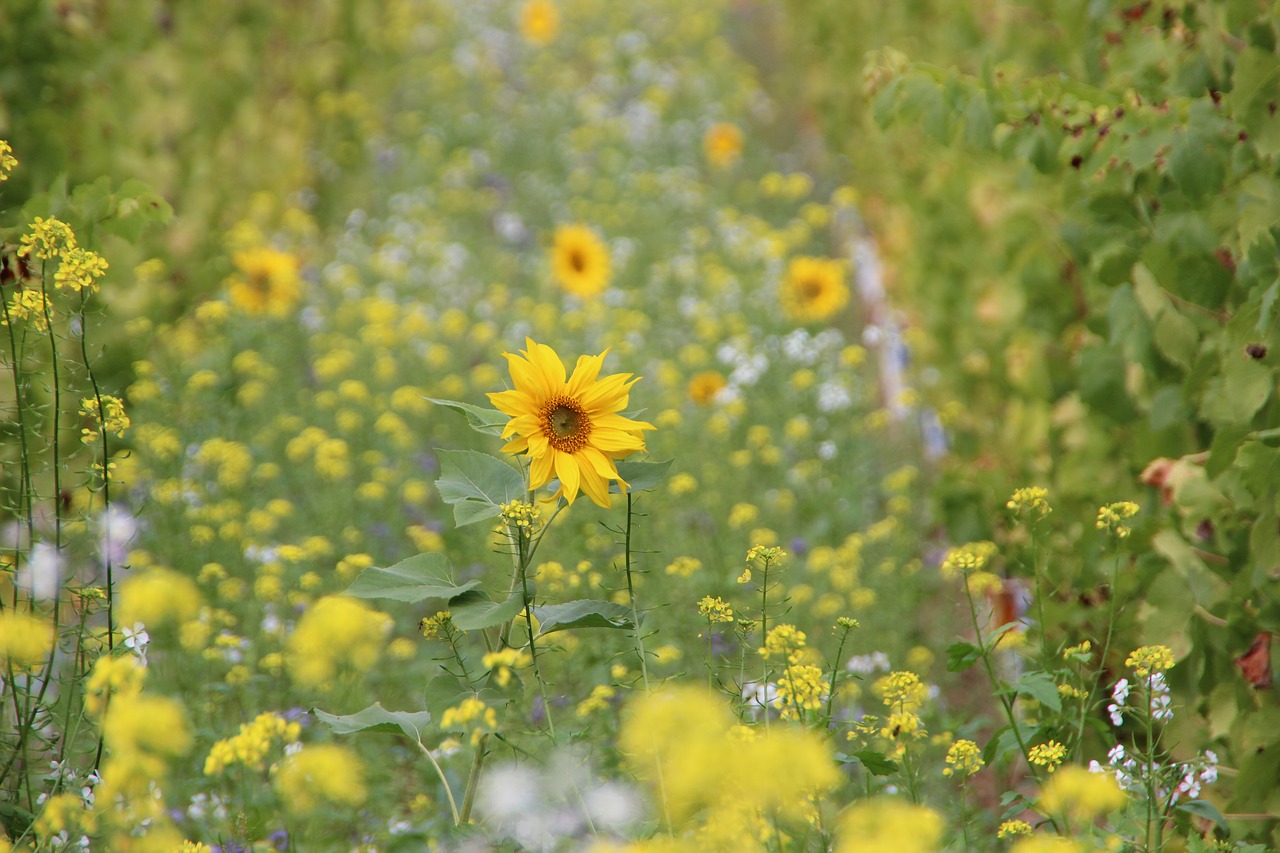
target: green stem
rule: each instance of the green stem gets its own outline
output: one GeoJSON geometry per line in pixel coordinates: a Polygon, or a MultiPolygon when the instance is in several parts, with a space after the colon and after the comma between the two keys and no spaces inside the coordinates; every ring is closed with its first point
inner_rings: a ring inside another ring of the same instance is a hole
{"type": "Polygon", "coordinates": [[[651,690],[647,669],[647,659],[639,619],[639,611],[633,577],[632,554],[632,537],[634,510],[633,495],[628,491],[626,523],[624,534],[624,567],[628,596],[632,619],[633,640],[639,658],[645,692],[648,694],[651,690]]]}
{"type": "Polygon", "coordinates": [[[461,812],[456,821],[459,824],[469,823],[478,785],[479,776],[487,753],[487,744],[488,734],[483,734],[475,747],[475,752],[466,787],[461,812]]]}
{"type": "Polygon", "coordinates": [[[432,753],[421,741],[417,740],[416,742],[422,752],[427,758],[435,770],[444,788],[455,826],[462,825],[460,814],[449,782],[441,767],[432,753]]]}
{"type": "Polygon", "coordinates": [[[844,627],[838,646],[837,651],[832,663],[832,673],[830,681],[828,700],[823,722],[824,728],[829,727],[832,718],[834,697],[836,693],[841,660],[844,646],[851,629],[844,627]]]}

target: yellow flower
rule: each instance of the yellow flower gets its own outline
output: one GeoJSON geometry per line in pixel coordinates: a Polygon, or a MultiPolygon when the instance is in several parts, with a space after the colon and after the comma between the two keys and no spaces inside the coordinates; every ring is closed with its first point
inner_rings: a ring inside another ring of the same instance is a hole
{"type": "Polygon", "coordinates": [[[705,596],[697,602],[700,615],[707,619],[709,623],[734,622],[733,610],[729,604],[718,597],[705,596]]]}
{"type": "Polygon", "coordinates": [[[32,224],[30,233],[23,235],[18,253],[19,257],[25,257],[34,254],[37,259],[47,260],[57,257],[64,252],[75,247],[78,243],[70,226],[54,217],[47,219],[36,217],[32,224]]]}
{"type": "Polygon", "coordinates": [[[11,298],[8,306],[7,317],[0,317],[0,324],[9,325],[10,319],[27,320],[35,331],[43,332],[48,330],[48,321],[52,310],[49,301],[41,291],[31,288],[16,290],[11,298]]]}
{"type": "Polygon", "coordinates": [[[520,9],[520,30],[523,37],[532,44],[544,46],[554,40],[560,29],[560,18],[558,8],[549,0],[529,0],[520,9]]]}
{"type": "Polygon", "coordinates": [[[645,448],[642,432],[654,426],[617,414],[629,404],[629,389],[636,380],[629,374],[614,374],[598,378],[606,354],[579,357],[572,375],[567,378],[563,362],[551,347],[526,339],[527,348],[521,356],[505,353],[516,388],[487,395],[495,407],[511,417],[501,437],[510,439],[503,449],[507,453],[528,453],[531,461],[530,488],[536,490],[557,476],[561,483],[553,498],[563,497],[572,505],[580,489],[596,504],[610,507],[609,480],[616,480],[624,491],[628,487],[617,471],[615,461],[645,448]]]}
{"type": "Polygon", "coordinates": [[[963,779],[976,773],[983,767],[985,763],[981,756],[981,751],[972,740],[960,739],[951,745],[945,759],[947,766],[943,771],[945,776],[958,775],[963,779]]]}
{"type": "Polygon", "coordinates": [[[803,322],[816,322],[829,318],[847,304],[850,294],[845,279],[844,265],[840,261],[810,257],[797,257],[790,262],[781,288],[780,296],[783,310],[791,319],[803,322]]]}
{"type": "Polygon", "coordinates": [[[339,596],[329,596],[319,600],[303,614],[287,644],[286,661],[295,682],[308,686],[324,686],[343,671],[363,673],[371,669],[381,657],[384,639],[393,625],[389,616],[375,611],[356,599],[339,596]]]}
{"type": "Polygon", "coordinates": [[[1162,672],[1172,667],[1175,661],[1172,650],[1162,645],[1150,645],[1138,648],[1131,652],[1125,662],[1126,666],[1131,666],[1138,677],[1145,678],[1153,672],[1162,672]]]}
{"type": "Polygon", "coordinates": [[[1066,749],[1064,745],[1054,740],[1050,740],[1046,743],[1034,746],[1029,750],[1028,759],[1031,763],[1045,767],[1048,772],[1053,773],[1062,762],[1066,754],[1066,749]]]}
{"type": "Polygon", "coordinates": [[[555,278],[563,289],[577,296],[587,298],[597,296],[608,287],[610,275],[610,257],[606,246],[591,229],[580,225],[562,225],[556,229],[552,251],[552,267],[555,278]]]}
{"type": "Polygon", "coordinates": [[[287,809],[296,814],[311,813],[330,805],[358,807],[367,798],[363,767],[358,757],[348,748],[331,743],[304,747],[283,763],[276,778],[276,786],[287,809]]]}
{"type": "Polygon", "coordinates": [[[1047,501],[1048,491],[1042,487],[1024,487],[1016,490],[1006,504],[1006,508],[1015,515],[1025,515],[1034,520],[1042,518],[1051,513],[1052,509],[1047,501]]]}
{"type": "Polygon", "coordinates": [[[140,622],[153,629],[169,624],[180,625],[197,617],[202,605],[202,597],[196,584],[187,576],[163,567],[152,567],[129,577],[120,585],[117,622],[128,626],[140,622]]]}
{"type": "Polygon", "coordinates": [[[17,159],[12,156],[13,149],[9,143],[5,140],[0,139],[0,182],[6,181],[18,164],[17,159]]]}
{"type": "Polygon", "coordinates": [[[92,292],[98,289],[97,279],[105,275],[108,265],[107,261],[95,252],[78,247],[73,246],[62,253],[59,267],[54,275],[55,287],[60,288],[67,287],[78,292],[86,289],[92,292]]]}
{"type": "Polygon", "coordinates": [[[1029,836],[1032,832],[1032,827],[1026,821],[1020,820],[1010,820],[1002,822],[998,829],[997,838],[1000,839],[1015,838],[1021,836],[1029,836]]]}
{"type": "Polygon", "coordinates": [[[52,623],[27,613],[10,609],[0,613],[0,665],[11,667],[18,672],[33,672],[42,668],[48,660],[55,640],[55,631],[52,623]]]}
{"type": "Polygon", "coordinates": [[[297,257],[265,246],[236,253],[232,258],[237,271],[227,281],[231,302],[246,313],[252,315],[285,316],[301,296],[302,288],[297,257]]]}
{"type": "Polygon", "coordinates": [[[708,405],[712,403],[719,392],[725,387],[727,383],[723,375],[717,371],[711,370],[698,373],[691,377],[686,388],[686,393],[691,400],[700,405],[708,405]]]}
{"type": "Polygon", "coordinates": [[[895,799],[880,798],[860,801],[848,809],[841,820],[836,847],[837,853],[928,853],[937,849],[943,832],[943,819],[931,809],[895,799]]]}
{"type": "Polygon", "coordinates": [[[1127,538],[1131,532],[1131,528],[1122,522],[1135,516],[1140,509],[1138,504],[1128,501],[1123,501],[1106,505],[1099,508],[1095,528],[1102,530],[1107,530],[1120,539],[1127,538]]]}
{"type": "Polygon", "coordinates": [[[739,161],[743,147],[743,133],[736,125],[721,122],[713,125],[707,130],[703,138],[703,147],[706,158],[714,167],[721,168],[730,166],[739,161]]]}
{"type": "Polygon", "coordinates": [[[1128,798],[1111,773],[1093,773],[1083,767],[1069,766],[1060,770],[1045,784],[1038,805],[1046,814],[1067,815],[1085,820],[1091,820],[1121,808],[1128,798]]]}

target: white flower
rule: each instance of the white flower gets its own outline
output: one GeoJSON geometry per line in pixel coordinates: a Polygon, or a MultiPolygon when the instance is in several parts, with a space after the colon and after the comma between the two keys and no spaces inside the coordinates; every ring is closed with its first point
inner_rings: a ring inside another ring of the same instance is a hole
{"type": "Polygon", "coordinates": [[[140,661],[144,666],[146,662],[146,656],[150,638],[143,622],[136,622],[132,627],[122,626],[121,633],[124,639],[124,644],[140,661]]]}

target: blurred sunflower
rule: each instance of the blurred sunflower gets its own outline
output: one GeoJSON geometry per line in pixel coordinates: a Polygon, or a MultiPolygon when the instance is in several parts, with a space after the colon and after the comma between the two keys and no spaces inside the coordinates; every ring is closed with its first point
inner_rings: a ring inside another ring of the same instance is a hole
{"type": "Polygon", "coordinates": [[[723,122],[712,125],[703,136],[703,147],[706,158],[714,167],[723,168],[734,164],[740,158],[744,143],[742,131],[735,125],[723,122]]]}
{"type": "Polygon", "coordinates": [[[252,315],[285,316],[301,296],[302,287],[297,257],[265,246],[235,253],[232,259],[237,271],[227,281],[231,302],[246,313],[252,315]]]}
{"type": "Polygon", "coordinates": [[[522,7],[520,13],[520,30],[523,37],[532,44],[544,46],[554,40],[559,31],[560,17],[556,5],[548,0],[528,0],[522,7]]]}
{"type": "Polygon", "coordinates": [[[845,279],[843,262],[836,260],[808,257],[797,257],[790,262],[781,289],[780,298],[784,312],[792,319],[804,322],[824,321],[848,304],[850,295],[845,279]]]}
{"type": "Polygon", "coordinates": [[[597,356],[580,356],[571,375],[566,380],[566,367],[552,347],[526,339],[527,349],[519,355],[505,353],[515,388],[487,395],[494,406],[511,417],[501,436],[510,440],[502,449],[508,453],[527,453],[531,461],[530,488],[536,490],[557,476],[561,484],[553,498],[563,497],[571,504],[581,489],[596,505],[610,507],[609,480],[616,480],[624,491],[629,486],[619,475],[614,461],[644,449],[643,431],[654,429],[652,425],[617,414],[628,405],[632,374],[599,375],[607,350],[597,356]]]}
{"type": "Polygon", "coordinates": [[[728,384],[722,374],[717,371],[712,370],[698,373],[691,377],[686,388],[686,393],[691,400],[700,405],[708,405],[714,402],[716,395],[728,384]]]}
{"type": "Polygon", "coordinates": [[[563,225],[556,229],[552,251],[552,265],[555,278],[563,289],[580,297],[594,297],[607,289],[610,273],[610,260],[607,248],[596,234],[589,228],[579,225],[563,225]]]}

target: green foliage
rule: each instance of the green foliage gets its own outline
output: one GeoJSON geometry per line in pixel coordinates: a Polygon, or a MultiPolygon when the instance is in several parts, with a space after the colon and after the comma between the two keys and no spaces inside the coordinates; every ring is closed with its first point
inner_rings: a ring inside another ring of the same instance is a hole
{"type": "MultiPolygon", "coordinates": [[[[1048,486],[1055,509],[1084,517],[1097,505],[1123,497],[1141,498],[1145,519],[1131,546],[1158,554],[1134,562],[1112,591],[1085,564],[1091,534],[1080,528],[1049,543],[1052,583],[1060,590],[1095,590],[1120,598],[1119,635],[1175,646],[1190,683],[1234,685],[1236,727],[1246,724],[1268,692],[1241,681],[1234,662],[1258,635],[1278,628],[1274,589],[1280,562],[1273,426],[1280,417],[1276,388],[1280,333],[1275,312],[1280,285],[1280,119],[1276,106],[1280,69],[1276,9],[1262,2],[951,3],[922,0],[869,9],[825,0],[788,0],[786,21],[792,53],[809,68],[806,98],[816,105],[828,140],[848,154],[865,194],[864,214],[880,242],[897,305],[910,316],[909,340],[919,362],[940,372],[922,391],[952,432],[953,450],[938,470],[937,520],[953,541],[1010,537],[1003,525],[971,507],[997,504],[1019,485],[1048,486]]],[[[1081,637],[1098,636],[1101,621],[1060,594],[1045,618],[1081,637]]],[[[1232,760],[1252,779],[1264,755],[1238,751],[1238,738],[1229,738],[1232,760]]],[[[1249,810],[1267,800],[1241,778],[1232,809],[1249,810]]],[[[1184,694],[1201,715],[1211,713],[1207,701],[1184,694]]],[[[971,657],[961,647],[950,656],[958,668],[971,657]]],[[[1261,739],[1271,753],[1280,732],[1261,739]]]]}

